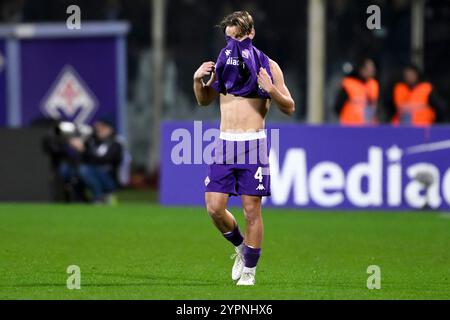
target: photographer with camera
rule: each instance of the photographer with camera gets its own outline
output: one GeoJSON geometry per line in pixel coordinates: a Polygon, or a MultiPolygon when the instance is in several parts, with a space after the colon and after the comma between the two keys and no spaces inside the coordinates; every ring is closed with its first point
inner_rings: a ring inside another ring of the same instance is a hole
{"type": "Polygon", "coordinates": [[[70,146],[80,154],[82,159],[78,167],[78,174],[81,181],[90,192],[92,196],[92,202],[100,204],[113,202],[112,193],[118,188],[117,170],[121,162],[123,153],[122,146],[117,140],[114,126],[111,120],[107,118],[102,118],[93,124],[94,133],[85,140],[80,137],[74,137],[69,140],[70,146]]]}

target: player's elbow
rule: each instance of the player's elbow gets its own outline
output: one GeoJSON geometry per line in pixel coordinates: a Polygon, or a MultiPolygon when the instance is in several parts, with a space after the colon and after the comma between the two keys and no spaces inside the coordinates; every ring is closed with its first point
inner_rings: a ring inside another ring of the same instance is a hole
{"type": "Polygon", "coordinates": [[[205,107],[211,104],[211,101],[207,100],[201,100],[197,99],[197,102],[198,106],[205,107]]]}
{"type": "Polygon", "coordinates": [[[292,116],[295,112],[295,102],[291,99],[287,105],[287,109],[286,107],[285,112],[288,116],[292,116]]]}
{"type": "Polygon", "coordinates": [[[198,106],[207,106],[211,104],[214,101],[215,97],[211,92],[202,92],[198,94],[196,93],[196,98],[198,106]]]}

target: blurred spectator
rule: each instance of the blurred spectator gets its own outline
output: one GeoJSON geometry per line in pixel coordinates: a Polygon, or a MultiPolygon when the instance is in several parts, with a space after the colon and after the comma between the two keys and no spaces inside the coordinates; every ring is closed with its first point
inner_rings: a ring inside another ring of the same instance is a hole
{"type": "Polygon", "coordinates": [[[108,118],[96,121],[94,125],[94,134],[84,142],[81,138],[77,137],[71,139],[70,144],[82,157],[82,161],[78,168],[78,174],[82,182],[90,192],[92,196],[92,201],[96,203],[107,203],[113,201],[112,193],[118,188],[118,180],[117,173],[123,157],[123,149],[121,143],[117,140],[115,130],[113,124],[108,118]]]}
{"type": "Polygon", "coordinates": [[[345,125],[364,125],[376,123],[376,116],[378,111],[379,89],[378,81],[374,79],[376,72],[375,62],[369,58],[364,58],[356,64],[353,72],[343,78],[341,88],[337,95],[334,111],[339,115],[340,124],[345,125]]]}
{"type": "Polygon", "coordinates": [[[430,125],[437,122],[444,122],[448,112],[445,102],[437,93],[432,84],[424,79],[418,67],[412,65],[408,65],[403,69],[402,76],[402,80],[396,83],[392,89],[386,103],[386,112],[389,118],[395,124],[400,124],[418,126],[430,125]]]}
{"type": "Polygon", "coordinates": [[[66,202],[80,201],[84,202],[87,201],[84,191],[84,187],[79,180],[78,171],[78,167],[82,159],[80,154],[68,142],[75,137],[81,137],[75,125],[68,122],[61,122],[54,120],[48,120],[52,122],[49,125],[50,129],[48,134],[44,138],[43,145],[44,149],[49,155],[51,159],[51,164],[56,177],[55,184],[55,199],[60,200],[62,196],[66,202]]]}

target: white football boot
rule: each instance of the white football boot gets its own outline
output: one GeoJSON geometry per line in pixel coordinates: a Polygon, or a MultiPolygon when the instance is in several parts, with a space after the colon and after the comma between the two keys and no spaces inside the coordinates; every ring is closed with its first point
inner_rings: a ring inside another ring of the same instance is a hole
{"type": "Polygon", "coordinates": [[[238,282],[237,283],[238,286],[250,286],[255,285],[255,279],[256,271],[256,267],[252,268],[243,267],[242,274],[238,282]]]}
{"type": "Polygon", "coordinates": [[[234,264],[232,270],[232,280],[236,281],[240,279],[241,277],[242,271],[244,267],[243,244],[239,245],[241,246],[235,247],[235,249],[236,253],[231,256],[231,259],[235,259],[234,264]]]}

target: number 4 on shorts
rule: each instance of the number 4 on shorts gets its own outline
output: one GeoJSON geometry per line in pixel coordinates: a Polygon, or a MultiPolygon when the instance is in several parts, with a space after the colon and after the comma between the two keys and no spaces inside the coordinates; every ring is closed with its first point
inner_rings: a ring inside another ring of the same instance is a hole
{"type": "Polygon", "coordinates": [[[262,183],[263,177],[262,171],[262,167],[258,167],[258,168],[254,176],[255,179],[259,180],[259,183],[262,183]]]}

